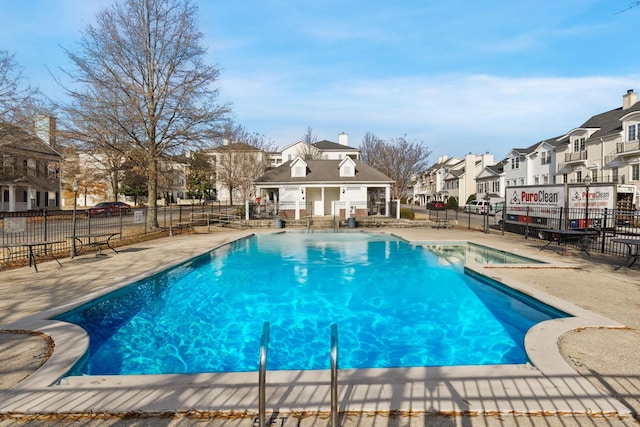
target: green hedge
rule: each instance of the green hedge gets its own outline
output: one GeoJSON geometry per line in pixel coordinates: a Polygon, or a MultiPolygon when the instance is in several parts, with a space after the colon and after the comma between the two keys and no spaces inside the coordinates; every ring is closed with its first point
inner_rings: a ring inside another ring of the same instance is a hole
{"type": "Polygon", "coordinates": [[[400,217],[404,219],[408,219],[412,220],[415,219],[415,214],[412,210],[405,208],[401,208],[400,211],[400,217]]]}

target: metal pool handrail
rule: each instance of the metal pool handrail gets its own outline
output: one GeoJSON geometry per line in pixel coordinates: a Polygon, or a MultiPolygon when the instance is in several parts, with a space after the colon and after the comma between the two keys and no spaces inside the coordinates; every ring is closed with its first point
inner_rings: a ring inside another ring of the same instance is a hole
{"type": "Polygon", "coordinates": [[[339,427],[338,422],[338,346],[338,329],[336,324],[331,324],[331,351],[330,355],[331,359],[331,427],[339,427]]]}
{"type": "Polygon", "coordinates": [[[266,427],[266,369],[268,345],[270,332],[270,325],[268,321],[263,324],[260,348],[259,363],[259,427],[266,427]]]}

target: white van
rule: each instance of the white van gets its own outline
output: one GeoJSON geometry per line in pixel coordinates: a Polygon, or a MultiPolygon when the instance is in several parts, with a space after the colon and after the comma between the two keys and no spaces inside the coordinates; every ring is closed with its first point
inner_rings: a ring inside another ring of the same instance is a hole
{"type": "Polygon", "coordinates": [[[492,209],[491,210],[491,205],[489,201],[481,200],[474,200],[469,203],[465,205],[463,211],[465,212],[479,214],[485,214],[489,213],[492,209]]]}

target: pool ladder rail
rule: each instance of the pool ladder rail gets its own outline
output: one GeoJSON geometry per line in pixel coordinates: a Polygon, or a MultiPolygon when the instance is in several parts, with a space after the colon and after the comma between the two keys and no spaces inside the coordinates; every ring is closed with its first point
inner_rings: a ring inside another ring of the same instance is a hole
{"type": "MultiPolygon", "coordinates": [[[[268,321],[263,324],[260,348],[259,363],[259,427],[267,427],[266,412],[266,368],[270,330],[270,325],[268,321]]],[[[338,329],[336,324],[331,324],[331,350],[330,354],[331,376],[331,388],[330,392],[331,398],[331,427],[339,427],[338,418],[338,349],[338,329]]]]}
{"type": "Polygon", "coordinates": [[[259,363],[259,427],[266,427],[266,369],[268,346],[270,331],[270,325],[268,321],[263,324],[260,348],[259,363]]]}

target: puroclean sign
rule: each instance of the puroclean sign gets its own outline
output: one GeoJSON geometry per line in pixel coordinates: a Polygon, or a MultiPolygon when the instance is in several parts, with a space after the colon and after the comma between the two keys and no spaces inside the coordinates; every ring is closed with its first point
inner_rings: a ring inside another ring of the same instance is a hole
{"type": "Polygon", "coordinates": [[[506,205],[505,214],[507,223],[518,224],[529,224],[540,227],[555,228],[561,227],[560,222],[567,220],[570,228],[583,228],[585,210],[588,202],[589,210],[611,209],[615,208],[616,190],[615,185],[606,185],[596,184],[589,187],[587,192],[587,187],[581,184],[570,184],[566,185],[555,185],[533,186],[507,187],[506,192],[506,205]]]}
{"type": "Polygon", "coordinates": [[[563,206],[564,202],[564,187],[557,188],[537,187],[513,187],[508,190],[513,193],[511,198],[507,200],[507,206],[525,206],[546,207],[550,206],[557,207],[563,206]]]}

